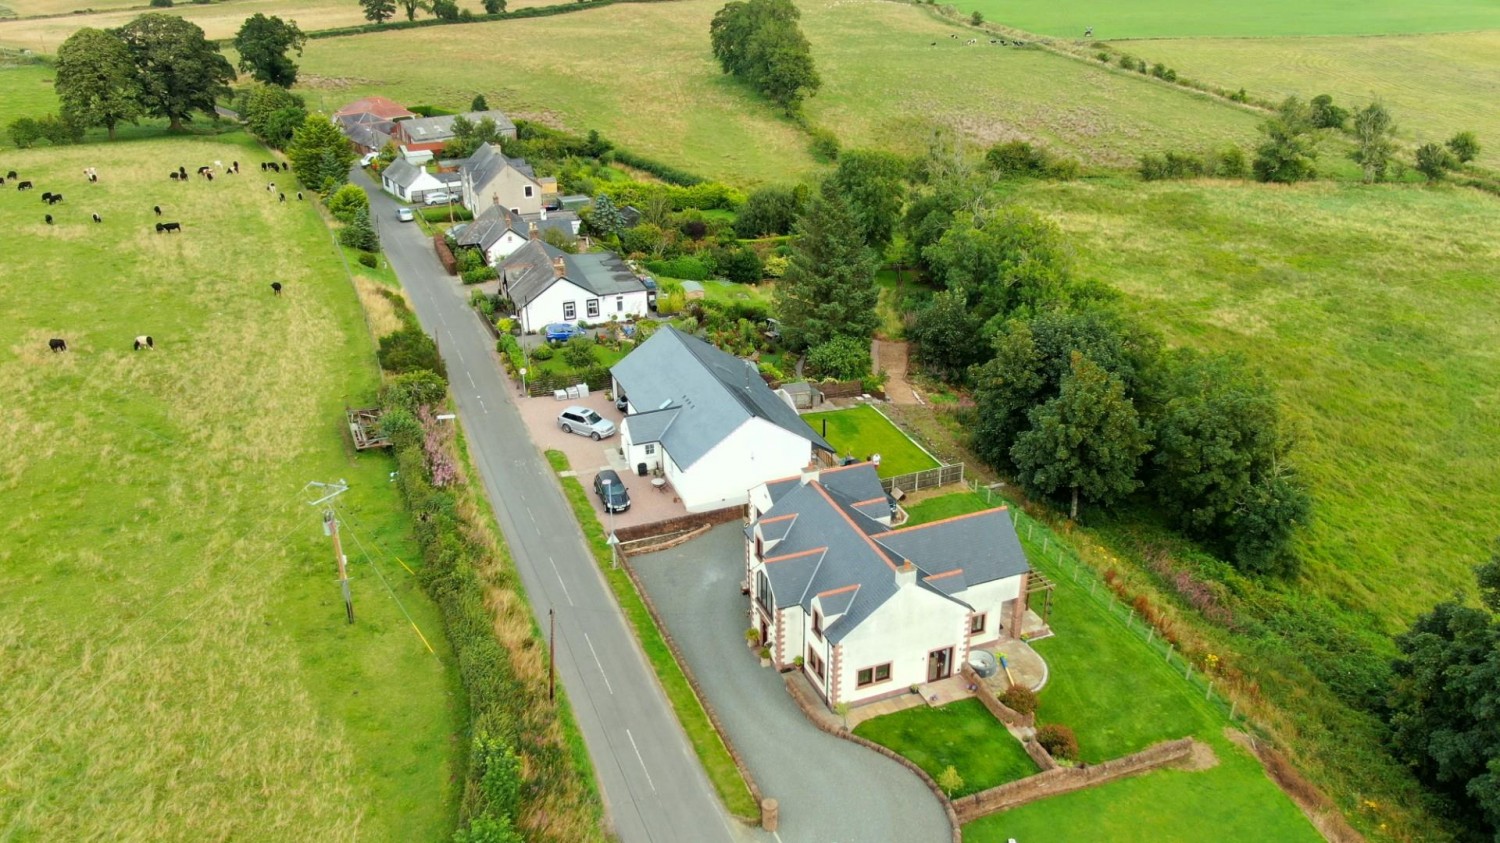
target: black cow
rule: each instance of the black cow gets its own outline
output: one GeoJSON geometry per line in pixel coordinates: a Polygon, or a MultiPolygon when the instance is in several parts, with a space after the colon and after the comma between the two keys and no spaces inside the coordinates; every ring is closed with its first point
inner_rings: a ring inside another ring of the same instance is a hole
{"type": "Polygon", "coordinates": [[[134,341],[133,350],[139,351],[143,348],[150,349],[154,349],[154,339],[150,336],[137,336],[134,341]]]}
{"type": "Polygon", "coordinates": [[[49,205],[54,205],[65,200],[61,193],[56,193],[51,195],[50,199],[46,199],[49,205]]]}
{"type": "Polygon", "coordinates": [[[17,171],[11,170],[6,173],[5,178],[8,179],[13,180],[18,178],[18,174],[17,171]]]}
{"type": "Polygon", "coordinates": [[[285,193],[279,193],[279,201],[283,203],[286,201],[286,197],[285,193]]]}
{"type": "Polygon", "coordinates": [[[178,169],[179,178],[184,180],[187,179],[187,173],[185,167],[180,165],[178,169]]]}
{"type": "Polygon", "coordinates": [[[54,194],[50,192],[44,192],[41,196],[41,200],[44,202],[50,202],[54,194]]]}
{"type": "Polygon", "coordinates": [[[67,350],[67,344],[65,340],[61,338],[53,338],[49,340],[49,349],[54,352],[63,352],[67,350]]]}
{"type": "Polygon", "coordinates": [[[54,225],[54,219],[51,214],[47,214],[44,218],[47,225],[54,225]]]}
{"type": "Polygon", "coordinates": [[[261,162],[260,168],[263,173],[269,169],[267,162],[261,162]]]}
{"type": "Polygon", "coordinates": [[[158,217],[162,216],[162,210],[159,205],[155,205],[157,206],[153,206],[154,213],[158,217]]]}
{"type": "Polygon", "coordinates": [[[271,287],[275,296],[280,296],[283,288],[281,282],[271,282],[271,287]]]}
{"type": "Polygon", "coordinates": [[[181,224],[178,222],[168,222],[166,223],[157,223],[155,227],[158,233],[169,232],[180,232],[181,228],[181,224]]]}
{"type": "Polygon", "coordinates": [[[197,169],[197,173],[201,175],[207,174],[213,167],[206,165],[205,166],[201,166],[197,169]]]}
{"type": "Polygon", "coordinates": [[[230,170],[238,175],[239,169],[239,165],[238,161],[233,161],[230,170]]]}
{"type": "Polygon", "coordinates": [[[95,223],[102,223],[102,217],[97,213],[93,213],[92,218],[95,223]]]}
{"type": "Polygon", "coordinates": [[[179,181],[181,177],[180,177],[179,173],[174,171],[174,172],[169,173],[169,178],[174,181],[179,181]]]}
{"type": "Polygon", "coordinates": [[[0,177],[0,186],[4,186],[6,182],[6,180],[4,177],[0,177]]]}
{"type": "Polygon", "coordinates": [[[17,185],[17,190],[21,191],[33,189],[33,184],[29,179],[24,181],[20,181],[17,185]]]}
{"type": "Polygon", "coordinates": [[[297,192],[297,197],[298,201],[303,201],[303,193],[300,191],[297,192]]]}
{"type": "Polygon", "coordinates": [[[213,181],[214,177],[212,172],[208,172],[204,174],[206,178],[209,182],[213,181]]]}
{"type": "Polygon", "coordinates": [[[278,173],[282,171],[282,165],[277,162],[271,162],[270,166],[272,170],[278,173]]]}

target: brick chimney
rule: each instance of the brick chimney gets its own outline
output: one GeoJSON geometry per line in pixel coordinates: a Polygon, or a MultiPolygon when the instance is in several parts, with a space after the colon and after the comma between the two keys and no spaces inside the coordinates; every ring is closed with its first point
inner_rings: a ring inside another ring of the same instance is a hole
{"type": "Polygon", "coordinates": [[[528,237],[531,240],[538,240],[540,235],[538,227],[535,221],[529,222],[528,237]]]}
{"type": "Polygon", "coordinates": [[[566,272],[564,259],[560,256],[553,259],[553,268],[556,277],[560,278],[564,277],[566,272]]]}
{"type": "Polygon", "coordinates": [[[901,564],[897,569],[895,573],[895,582],[898,589],[910,585],[916,585],[917,570],[913,564],[909,559],[903,559],[901,564]]]}

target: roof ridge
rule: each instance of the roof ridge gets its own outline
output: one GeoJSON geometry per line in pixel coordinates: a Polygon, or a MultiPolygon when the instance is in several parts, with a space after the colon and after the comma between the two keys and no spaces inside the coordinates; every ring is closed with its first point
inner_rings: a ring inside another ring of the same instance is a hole
{"type": "Polygon", "coordinates": [[[844,509],[837,504],[819,482],[813,481],[806,485],[812,486],[845,521],[852,530],[867,543],[880,559],[894,572],[897,568],[887,555],[888,551],[873,540],[870,535],[861,530],[844,509]]]}

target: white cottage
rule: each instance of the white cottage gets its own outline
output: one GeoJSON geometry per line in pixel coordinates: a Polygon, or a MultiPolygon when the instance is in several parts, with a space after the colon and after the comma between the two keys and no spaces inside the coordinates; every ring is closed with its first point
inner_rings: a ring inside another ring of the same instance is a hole
{"type": "Polygon", "coordinates": [[[492,205],[470,223],[454,228],[453,233],[459,246],[478,248],[484,253],[487,264],[496,265],[515,252],[529,240],[537,238],[549,231],[555,231],[568,241],[578,240],[581,221],[577,214],[570,211],[549,211],[544,208],[537,214],[519,215],[502,206],[492,205]]]}
{"type": "Polygon", "coordinates": [[[381,172],[382,188],[407,202],[422,202],[428,193],[447,192],[452,187],[456,189],[457,179],[451,177],[446,179],[430,172],[424,166],[413,163],[403,158],[398,158],[381,172]]]}
{"type": "Polygon", "coordinates": [[[643,283],[615,253],[568,254],[537,238],[531,238],[513,252],[498,268],[500,293],[515,304],[518,319],[523,330],[529,332],[542,329],[549,323],[586,321],[592,323],[629,320],[647,314],[647,291],[643,283]]]}
{"type": "Polygon", "coordinates": [[[765,384],[753,364],[723,352],[711,344],[666,325],[611,370],[615,394],[628,396],[628,414],[621,427],[621,442],[628,466],[661,471],[691,513],[745,503],[750,487],[810,467],[814,448],[832,453],[834,449],[765,384]]]}
{"type": "Polygon", "coordinates": [[[842,703],[857,704],[907,692],[910,686],[941,680],[957,673],[972,649],[1018,633],[1025,616],[1029,566],[1007,509],[1000,508],[902,529],[891,529],[892,504],[870,463],[862,463],[763,483],[750,492],[746,547],[747,583],[750,589],[750,619],[780,669],[799,667],[830,708],[842,703]]]}

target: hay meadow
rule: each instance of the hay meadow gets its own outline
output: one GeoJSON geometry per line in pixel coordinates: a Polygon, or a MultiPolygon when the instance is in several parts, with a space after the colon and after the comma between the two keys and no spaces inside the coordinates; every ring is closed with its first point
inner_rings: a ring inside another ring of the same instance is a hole
{"type": "Polygon", "coordinates": [[[456,820],[464,712],[438,615],[414,581],[409,528],[383,455],[357,455],[344,444],[342,409],[370,401],[379,383],[370,334],[337,251],[310,203],[277,204],[257,166],[266,153],[237,133],[221,138],[177,138],[4,153],[0,162],[37,183],[37,192],[0,191],[0,218],[9,242],[0,298],[9,329],[0,349],[0,435],[9,445],[0,469],[0,781],[0,838],[24,840],[94,839],[429,840],[447,836],[456,820]],[[342,479],[351,487],[339,501],[359,622],[346,625],[331,550],[303,484],[342,479]],[[168,170],[238,159],[245,174],[174,184],[168,170]],[[181,234],[155,234],[153,204],[184,226],[181,234]],[[62,191],[66,202],[48,209],[37,197],[42,190],[62,191]],[[152,334],[156,350],[132,352],[133,336],[152,334]],[[47,350],[52,336],[68,340],[66,354],[47,350]],[[80,172],[97,166],[101,183],[87,185],[80,172]],[[271,280],[285,283],[285,295],[272,297],[271,280]]]}

